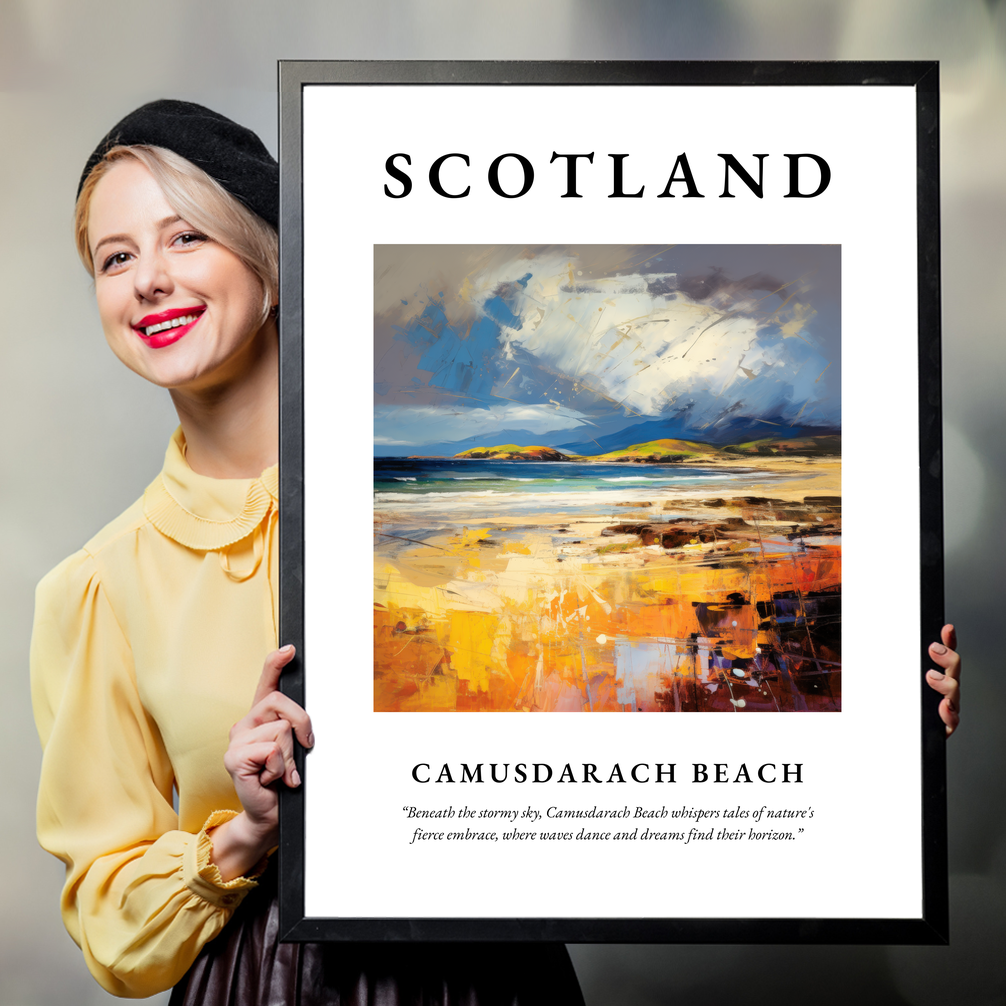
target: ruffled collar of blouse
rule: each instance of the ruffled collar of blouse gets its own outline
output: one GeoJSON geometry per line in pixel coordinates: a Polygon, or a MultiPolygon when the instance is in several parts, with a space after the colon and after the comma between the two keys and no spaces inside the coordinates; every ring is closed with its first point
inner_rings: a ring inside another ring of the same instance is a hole
{"type": "Polygon", "coordinates": [[[271,508],[275,509],[278,501],[278,465],[267,468],[258,479],[216,479],[195,473],[186,462],[184,437],[180,427],[174,433],[168,446],[162,471],[146,490],[143,499],[145,517],[161,532],[186,547],[201,551],[224,549],[246,537],[258,527],[271,508]]]}

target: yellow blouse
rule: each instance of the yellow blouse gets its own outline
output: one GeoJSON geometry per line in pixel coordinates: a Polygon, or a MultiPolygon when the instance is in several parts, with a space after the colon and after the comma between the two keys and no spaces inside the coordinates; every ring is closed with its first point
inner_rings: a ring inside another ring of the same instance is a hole
{"type": "Polygon", "coordinates": [[[211,846],[206,830],[236,814],[241,807],[223,762],[230,727],[248,712],[265,655],[276,646],[278,585],[277,524],[278,468],[272,467],[255,480],[218,480],[194,474],[184,459],[184,440],[179,429],[170,442],[163,469],[138,502],[45,577],[38,586],[31,654],[32,693],[36,722],[44,750],[37,814],[39,843],[67,865],[61,903],[65,926],[83,951],[89,969],[103,988],[119,996],[144,997],[171,987],[183,976],[204,944],[217,935],[255,881],[242,877],[225,883],[209,858],[211,846]]]}

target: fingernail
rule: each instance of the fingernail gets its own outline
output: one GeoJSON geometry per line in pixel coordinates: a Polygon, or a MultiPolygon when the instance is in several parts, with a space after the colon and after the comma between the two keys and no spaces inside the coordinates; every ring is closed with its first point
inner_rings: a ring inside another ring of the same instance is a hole
{"type": "Polygon", "coordinates": [[[290,653],[294,650],[294,646],[291,644],[287,644],[281,648],[279,652],[285,655],[290,653]]]}
{"type": "Polygon", "coordinates": [[[944,674],[934,669],[930,669],[927,674],[932,678],[936,680],[942,680],[945,676],[944,674]]]}
{"type": "Polygon", "coordinates": [[[940,643],[933,643],[930,648],[932,652],[940,654],[944,654],[949,651],[947,651],[947,647],[940,643]]]}
{"type": "Polygon", "coordinates": [[[315,738],[313,732],[308,734],[306,741],[306,747],[313,747],[315,743],[315,738]]]}
{"type": "Polygon", "coordinates": [[[294,787],[299,787],[301,784],[301,779],[298,771],[294,769],[291,775],[291,779],[294,787]]]}

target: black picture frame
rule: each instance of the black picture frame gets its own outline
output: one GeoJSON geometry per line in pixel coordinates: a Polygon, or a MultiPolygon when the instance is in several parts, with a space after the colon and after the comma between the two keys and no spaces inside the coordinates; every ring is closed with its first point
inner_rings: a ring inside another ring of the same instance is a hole
{"type": "Polygon", "coordinates": [[[446,88],[461,84],[503,88],[513,85],[658,86],[671,87],[692,85],[784,88],[796,86],[911,87],[915,92],[917,173],[919,478],[920,502],[921,637],[918,641],[919,685],[923,718],[919,733],[922,786],[922,817],[918,829],[923,868],[921,913],[917,918],[440,918],[311,917],[305,914],[305,808],[312,795],[310,761],[300,749],[296,756],[304,784],[299,790],[282,790],[279,861],[281,930],[285,941],[407,940],[721,943],[936,944],[948,942],[948,906],[944,729],[937,715],[938,696],[925,685],[926,648],[943,626],[943,531],[941,441],[939,153],[939,73],[935,62],[516,62],[282,61],[279,66],[281,196],[280,225],[281,440],[281,569],[280,640],[296,644],[299,653],[282,678],[283,691],[311,711],[309,680],[310,653],[305,647],[304,571],[311,559],[304,549],[304,454],[302,134],[302,97],[305,86],[420,85],[446,88]]]}

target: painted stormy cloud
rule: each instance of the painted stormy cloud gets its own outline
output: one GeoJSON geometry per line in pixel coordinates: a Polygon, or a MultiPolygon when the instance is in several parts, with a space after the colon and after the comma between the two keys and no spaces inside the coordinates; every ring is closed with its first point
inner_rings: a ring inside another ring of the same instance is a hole
{"type": "Polygon", "coordinates": [[[662,437],[678,437],[715,443],[838,430],[841,422],[840,253],[839,246],[408,246],[375,246],[375,454],[455,453],[475,444],[533,443],[590,453],[662,437]]]}

